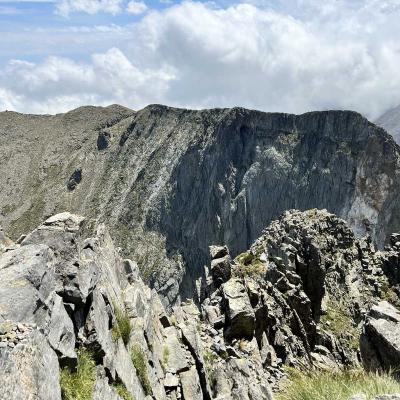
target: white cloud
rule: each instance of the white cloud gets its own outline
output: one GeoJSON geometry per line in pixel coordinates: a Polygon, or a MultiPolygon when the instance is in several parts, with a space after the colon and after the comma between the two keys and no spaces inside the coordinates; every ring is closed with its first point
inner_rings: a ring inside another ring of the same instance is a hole
{"type": "Polygon", "coordinates": [[[81,12],[89,14],[95,14],[99,12],[109,13],[114,15],[118,13],[122,10],[122,0],[61,0],[56,6],[56,13],[57,13],[65,17],[68,17],[70,13],[77,12],[81,12]]]}
{"type": "Polygon", "coordinates": [[[136,1],[132,0],[134,1],[130,1],[127,5],[126,11],[134,15],[139,15],[144,13],[148,8],[144,2],[142,1],[136,1]]]}
{"type": "Polygon", "coordinates": [[[238,105],[270,111],[302,112],[314,109],[340,108],[357,110],[372,118],[400,103],[400,47],[399,0],[355,0],[351,2],[343,0],[293,0],[274,2],[274,8],[264,5],[261,0],[253,5],[239,4],[222,9],[210,4],[187,2],[159,11],[150,11],[135,25],[114,35],[121,48],[99,52],[86,63],[77,63],[67,58],[49,57],[41,63],[27,64],[10,63],[0,73],[0,108],[13,106],[20,111],[60,112],[85,103],[102,104],[118,102],[136,109],[150,103],[166,103],[171,105],[197,107],[234,106],[238,105]]]}
{"type": "Polygon", "coordinates": [[[17,60],[10,61],[5,69],[0,72],[0,109],[12,109],[25,112],[46,113],[54,113],[66,110],[84,104],[93,104],[106,105],[112,103],[119,103],[135,105],[150,101],[154,90],[162,96],[167,88],[170,81],[174,79],[174,71],[166,67],[161,67],[157,70],[146,69],[141,71],[133,65],[119,49],[113,48],[104,53],[93,55],[90,63],[78,63],[68,59],[56,57],[50,57],[40,64],[30,63],[17,60]]]}

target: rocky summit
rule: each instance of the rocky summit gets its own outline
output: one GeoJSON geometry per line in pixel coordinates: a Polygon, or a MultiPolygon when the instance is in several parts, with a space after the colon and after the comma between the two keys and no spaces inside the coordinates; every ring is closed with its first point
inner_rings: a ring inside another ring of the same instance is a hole
{"type": "Polygon", "coordinates": [[[197,292],[194,282],[203,275],[204,268],[210,261],[208,246],[216,243],[226,245],[234,257],[248,249],[270,222],[289,209],[323,208],[345,219],[358,238],[368,233],[374,243],[382,248],[392,232],[400,231],[400,150],[391,136],[356,113],[343,111],[313,112],[301,115],[266,113],[238,108],[195,111],[152,105],[137,112],[115,105],[108,107],[83,107],[65,114],[37,116],[6,112],[0,114],[0,222],[11,239],[16,241],[51,215],[66,211],[84,216],[97,224],[105,222],[116,245],[122,249],[123,255],[137,262],[143,279],[158,291],[164,305],[171,306],[194,296],[197,292]]]}
{"type": "MultiPolygon", "coordinates": [[[[312,209],[307,211],[287,211],[269,225],[247,250],[234,258],[226,245],[212,245],[209,250],[210,261],[196,285],[198,302],[189,301],[173,306],[171,312],[166,311],[157,292],[146,285],[141,278],[136,261],[123,258],[123,251],[115,246],[106,225],[66,212],[48,218],[34,230],[13,243],[2,234],[0,264],[0,400],[32,399],[36,400],[79,399],[113,400],[140,399],[280,399],[280,392],[288,379],[288,368],[323,370],[338,370],[363,366],[367,371],[390,371],[397,368],[400,358],[400,311],[396,308],[400,303],[400,235],[394,233],[384,250],[377,250],[370,235],[357,239],[346,222],[325,210],[312,209]]],[[[382,393],[376,399],[399,399],[400,395],[382,393]]],[[[360,395],[352,399],[366,399],[360,395]]]]}

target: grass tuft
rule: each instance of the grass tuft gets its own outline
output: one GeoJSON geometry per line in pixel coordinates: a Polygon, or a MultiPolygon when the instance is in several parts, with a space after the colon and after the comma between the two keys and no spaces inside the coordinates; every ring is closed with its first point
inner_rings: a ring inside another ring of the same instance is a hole
{"type": "Polygon", "coordinates": [[[131,347],[131,359],[134,366],[137,372],[138,377],[141,383],[144,390],[146,396],[148,395],[152,395],[152,391],[150,382],[148,377],[147,364],[145,355],[138,344],[131,347]]]}
{"type": "Polygon", "coordinates": [[[290,381],[277,396],[275,400],[348,400],[352,395],[359,394],[364,394],[369,400],[375,396],[381,394],[389,394],[400,393],[400,383],[388,374],[380,374],[368,373],[364,371],[345,371],[335,372],[331,371],[327,372],[323,371],[318,372],[306,373],[301,372],[290,369],[289,374],[290,381]]]}
{"type": "Polygon", "coordinates": [[[129,341],[130,336],[132,327],[131,326],[129,317],[125,311],[123,311],[114,305],[115,312],[117,324],[113,326],[112,331],[112,337],[115,342],[121,337],[125,345],[127,345],[129,341]]]}
{"type": "Polygon", "coordinates": [[[78,352],[77,367],[75,371],[73,371],[67,367],[62,369],[60,375],[60,383],[63,400],[91,400],[95,381],[95,363],[94,358],[91,352],[85,349],[80,349],[78,352]]]}
{"type": "Polygon", "coordinates": [[[130,394],[125,385],[121,382],[114,382],[112,385],[112,386],[118,394],[123,400],[134,400],[132,395],[130,394]]]}
{"type": "Polygon", "coordinates": [[[266,271],[266,264],[264,263],[256,256],[249,251],[247,251],[238,255],[235,259],[235,265],[233,269],[233,275],[239,277],[248,277],[246,276],[255,277],[264,274],[266,271]]]}

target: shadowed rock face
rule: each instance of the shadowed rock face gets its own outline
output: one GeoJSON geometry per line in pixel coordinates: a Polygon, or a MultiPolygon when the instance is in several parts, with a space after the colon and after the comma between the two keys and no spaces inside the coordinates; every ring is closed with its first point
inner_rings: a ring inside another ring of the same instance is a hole
{"type": "Polygon", "coordinates": [[[359,236],[369,229],[377,244],[382,244],[390,233],[400,229],[400,173],[399,148],[388,134],[356,113],[337,111],[307,113],[300,116],[257,112],[238,108],[192,111],[154,105],[137,112],[117,106],[102,108],[86,107],[55,116],[34,116],[9,113],[0,113],[0,155],[3,161],[0,166],[0,223],[14,239],[20,234],[28,231],[46,216],[66,210],[107,222],[113,236],[130,257],[137,259],[143,275],[170,302],[194,292],[193,282],[209,259],[208,246],[214,243],[228,244],[233,257],[244,250],[261,234],[263,227],[287,209],[325,208],[345,219],[359,236]],[[81,181],[71,190],[67,189],[71,178],[76,170],[81,171],[81,181]]]}

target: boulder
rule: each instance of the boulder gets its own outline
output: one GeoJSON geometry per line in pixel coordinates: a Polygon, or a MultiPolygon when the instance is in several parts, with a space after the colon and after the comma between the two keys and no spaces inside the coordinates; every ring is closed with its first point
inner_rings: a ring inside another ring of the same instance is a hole
{"type": "Polygon", "coordinates": [[[203,400],[203,395],[198,374],[196,369],[193,365],[190,369],[179,374],[180,379],[183,393],[183,398],[186,400],[203,400]]]}
{"type": "Polygon", "coordinates": [[[360,340],[360,347],[361,357],[365,368],[369,370],[395,370],[400,364],[400,315],[397,309],[386,302],[382,302],[372,308],[368,315],[364,324],[362,334],[360,340]]]}
{"type": "Polygon", "coordinates": [[[231,256],[227,255],[221,258],[213,259],[211,262],[211,274],[214,282],[217,287],[231,278],[231,256]]]}
{"type": "Polygon", "coordinates": [[[244,284],[238,279],[231,279],[223,285],[223,297],[225,305],[226,323],[225,336],[229,338],[244,338],[253,336],[255,327],[255,315],[252,307],[244,284]]]}

